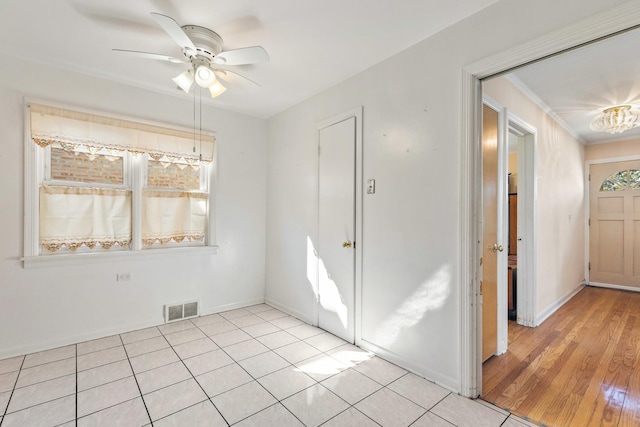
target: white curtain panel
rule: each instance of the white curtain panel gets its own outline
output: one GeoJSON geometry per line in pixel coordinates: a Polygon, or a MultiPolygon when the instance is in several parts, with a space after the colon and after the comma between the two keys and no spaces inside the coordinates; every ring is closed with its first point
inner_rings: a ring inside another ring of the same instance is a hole
{"type": "Polygon", "coordinates": [[[96,246],[108,249],[114,245],[128,247],[131,241],[131,190],[78,187],[42,186],[40,190],[40,237],[43,247],[50,251],[55,251],[65,246],[72,251],[83,245],[92,249],[96,246]]]}
{"type": "Polygon", "coordinates": [[[155,243],[166,244],[172,241],[178,243],[185,241],[202,241],[205,235],[206,223],[207,201],[208,197],[207,193],[165,190],[145,190],[143,194],[142,213],[142,242],[149,247],[155,243]]]}

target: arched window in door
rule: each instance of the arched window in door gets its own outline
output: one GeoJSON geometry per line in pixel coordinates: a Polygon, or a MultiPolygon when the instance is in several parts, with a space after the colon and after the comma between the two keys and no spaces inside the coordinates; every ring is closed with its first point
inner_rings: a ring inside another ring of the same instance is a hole
{"type": "Polygon", "coordinates": [[[628,188],[633,189],[640,189],[640,170],[622,170],[611,175],[602,182],[600,189],[600,191],[623,191],[628,188]]]}

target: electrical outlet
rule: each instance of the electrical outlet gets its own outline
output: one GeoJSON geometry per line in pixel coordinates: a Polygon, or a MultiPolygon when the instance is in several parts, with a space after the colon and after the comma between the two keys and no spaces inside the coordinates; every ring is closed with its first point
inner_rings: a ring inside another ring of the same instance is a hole
{"type": "Polygon", "coordinates": [[[129,272],[125,273],[118,273],[117,276],[117,280],[118,282],[125,281],[130,281],[131,279],[131,273],[129,272]]]}

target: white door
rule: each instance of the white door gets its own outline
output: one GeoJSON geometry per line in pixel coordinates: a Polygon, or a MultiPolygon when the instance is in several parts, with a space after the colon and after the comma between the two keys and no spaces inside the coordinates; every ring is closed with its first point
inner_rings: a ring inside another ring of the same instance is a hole
{"type": "Polygon", "coordinates": [[[318,246],[319,270],[318,296],[319,300],[319,327],[328,331],[352,343],[354,342],[355,256],[355,182],[356,118],[352,117],[319,130],[319,242],[318,246]]]}
{"type": "Polygon", "coordinates": [[[591,165],[590,170],[590,237],[590,264],[589,281],[598,283],[639,288],[640,284],[640,161],[626,161],[591,165]]]}

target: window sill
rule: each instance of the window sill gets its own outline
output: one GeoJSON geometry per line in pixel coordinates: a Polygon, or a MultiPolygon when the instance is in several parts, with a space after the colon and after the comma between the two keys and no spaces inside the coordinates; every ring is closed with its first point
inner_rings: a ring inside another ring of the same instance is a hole
{"type": "Polygon", "coordinates": [[[171,248],[164,248],[140,250],[136,251],[125,251],[93,253],[84,253],[53,255],[46,255],[26,257],[21,258],[24,269],[42,268],[73,265],[85,265],[91,263],[103,263],[124,261],[172,258],[179,256],[206,255],[214,255],[218,253],[218,246],[201,246],[199,247],[171,248]]]}

